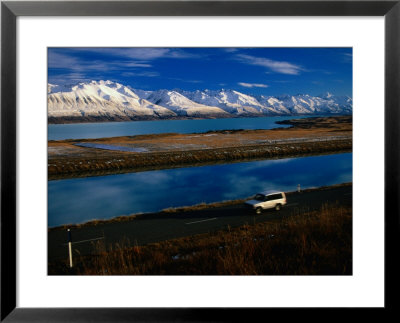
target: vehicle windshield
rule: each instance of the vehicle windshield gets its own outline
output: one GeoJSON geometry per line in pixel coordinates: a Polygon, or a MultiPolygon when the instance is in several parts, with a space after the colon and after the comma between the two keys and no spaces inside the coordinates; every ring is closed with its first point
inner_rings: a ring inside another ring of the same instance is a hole
{"type": "Polygon", "coordinates": [[[261,194],[256,194],[254,198],[254,200],[260,201],[264,201],[265,197],[265,195],[261,194]]]}

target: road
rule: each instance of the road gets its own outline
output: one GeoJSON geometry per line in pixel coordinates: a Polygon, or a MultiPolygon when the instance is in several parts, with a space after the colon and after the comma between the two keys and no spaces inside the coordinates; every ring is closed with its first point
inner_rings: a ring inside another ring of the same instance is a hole
{"type": "MultiPolygon", "coordinates": [[[[166,214],[153,213],[129,221],[119,222],[112,222],[91,226],[84,226],[80,228],[72,229],[73,253],[83,255],[93,253],[93,242],[104,241],[107,245],[113,243],[120,243],[125,240],[125,245],[129,240],[129,245],[144,245],[149,243],[214,231],[243,225],[278,220],[285,216],[293,216],[300,211],[316,210],[326,203],[340,203],[340,205],[352,205],[352,185],[348,185],[288,194],[287,198],[287,205],[279,211],[271,210],[264,211],[261,215],[257,215],[242,204],[178,213],[166,214]]],[[[67,236],[66,229],[52,229],[48,233],[48,255],[49,261],[68,257],[67,236]]]]}

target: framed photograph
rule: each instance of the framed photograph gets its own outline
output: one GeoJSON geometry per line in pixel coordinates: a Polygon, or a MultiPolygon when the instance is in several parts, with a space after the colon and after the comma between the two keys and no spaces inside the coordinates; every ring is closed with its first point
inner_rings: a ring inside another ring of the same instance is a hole
{"type": "Polygon", "coordinates": [[[2,38],[1,125],[2,150],[1,245],[1,320],[12,322],[33,320],[61,322],[110,321],[233,321],[274,308],[369,308],[393,310],[396,304],[392,295],[398,285],[394,264],[398,237],[398,193],[399,25],[399,1],[201,1],[43,2],[3,1],[1,8],[2,38]]]}

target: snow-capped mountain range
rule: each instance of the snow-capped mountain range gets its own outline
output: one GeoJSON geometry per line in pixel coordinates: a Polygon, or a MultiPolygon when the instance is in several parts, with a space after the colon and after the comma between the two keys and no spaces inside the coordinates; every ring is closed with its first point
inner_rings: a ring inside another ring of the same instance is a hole
{"type": "Polygon", "coordinates": [[[140,120],[184,118],[219,118],[223,117],[256,116],[321,114],[352,114],[352,98],[343,96],[335,96],[329,93],[316,97],[305,94],[292,96],[252,96],[233,90],[220,90],[216,91],[210,90],[185,91],[177,89],[171,90],[143,91],[110,81],[92,81],[88,83],[81,83],[74,85],[60,85],[48,84],[48,114],[49,122],[100,121],[140,120]]]}

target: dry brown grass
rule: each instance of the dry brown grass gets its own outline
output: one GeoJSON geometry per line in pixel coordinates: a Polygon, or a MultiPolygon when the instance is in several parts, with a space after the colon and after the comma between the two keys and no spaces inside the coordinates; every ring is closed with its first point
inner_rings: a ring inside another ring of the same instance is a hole
{"type": "Polygon", "coordinates": [[[325,205],[319,212],[300,212],[284,219],[278,223],[262,223],[254,225],[247,225],[214,233],[204,234],[146,245],[131,247],[130,241],[126,241],[107,247],[100,242],[94,245],[95,251],[93,255],[80,258],[75,268],[69,269],[66,262],[61,262],[49,264],[49,274],[104,275],[348,275],[352,274],[352,208],[335,205],[325,205]]]}

